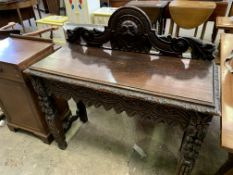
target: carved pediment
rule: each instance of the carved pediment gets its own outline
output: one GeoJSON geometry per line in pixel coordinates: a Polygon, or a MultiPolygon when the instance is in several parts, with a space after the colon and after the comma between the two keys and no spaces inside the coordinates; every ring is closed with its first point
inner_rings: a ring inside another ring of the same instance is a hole
{"type": "Polygon", "coordinates": [[[161,53],[159,54],[176,56],[181,56],[185,52],[191,49],[191,56],[196,59],[211,60],[215,58],[214,54],[215,50],[214,44],[208,43],[204,43],[200,40],[193,38],[186,37],[172,38],[170,35],[166,36],[158,36],[155,31],[152,27],[150,21],[148,17],[143,11],[136,7],[122,7],[112,14],[108,23],[108,26],[105,27],[103,31],[96,29],[89,29],[81,26],[77,27],[72,30],[67,30],[67,37],[68,42],[73,43],[81,43],[83,40],[87,46],[104,47],[104,43],[105,44],[110,42],[111,49],[124,51],[144,53],[149,53],[153,47],[154,48],[161,53]]]}

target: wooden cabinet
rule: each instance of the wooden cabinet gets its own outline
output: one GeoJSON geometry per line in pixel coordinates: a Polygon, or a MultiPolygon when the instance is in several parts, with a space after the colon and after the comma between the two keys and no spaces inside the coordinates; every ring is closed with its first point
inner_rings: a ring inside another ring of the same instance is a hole
{"type": "MultiPolygon", "coordinates": [[[[16,131],[17,129],[21,129],[32,133],[42,139],[44,142],[49,143],[52,139],[50,132],[45,121],[45,118],[39,107],[37,96],[34,91],[28,77],[21,72],[32,64],[38,61],[53,52],[53,44],[47,41],[41,40],[37,40],[17,38],[7,38],[7,39],[0,41],[1,48],[0,49],[0,104],[6,116],[8,123],[9,130],[16,131]]],[[[57,99],[56,102],[59,107],[58,115],[62,119],[67,115],[69,115],[69,110],[67,102],[57,99]]]]}

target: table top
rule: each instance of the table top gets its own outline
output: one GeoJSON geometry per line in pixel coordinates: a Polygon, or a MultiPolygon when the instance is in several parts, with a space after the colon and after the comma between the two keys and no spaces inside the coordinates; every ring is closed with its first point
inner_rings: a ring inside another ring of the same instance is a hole
{"type": "Polygon", "coordinates": [[[127,3],[126,6],[133,6],[145,8],[164,8],[168,5],[169,1],[131,1],[127,3]]]}
{"type": "Polygon", "coordinates": [[[231,34],[222,34],[221,37],[221,80],[222,92],[221,96],[222,106],[222,120],[221,125],[222,123],[221,132],[221,143],[222,147],[233,153],[233,74],[232,74],[225,68],[224,63],[225,59],[230,55],[233,49],[232,41],[233,39],[233,35],[231,34]]]}
{"type": "Polygon", "coordinates": [[[73,45],[72,48],[64,47],[46,58],[31,66],[30,70],[67,78],[89,82],[96,83],[107,86],[116,87],[123,89],[128,89],[141,92],[152,95],[156,95],[167,98],[180,100],[203,105],[215,108],[214,94],[214,66],[212,62],[198,60],[180,59],[180,58],[152,55],[115,51],[96,48],[73,45]]]}
{"type": "Polygon", "coordinates": [[[216,3],[215,2],[199,1],[173,1],[171,2],[170,2],[169,6],[174,7],[180,8],[195,9],[193,8],[198,9],[214,9],[216,7],[216,3]]]}
{"type": "Polygon", "coordinates": [[[216,22],[216,27],[220,29],[233,29],[233,18],[227,17],[217,17],[216,22]]]}
{"type": "Polygon", "coordinates": [[[17,65],[20,67],[23,66],[28,63],[25,63],[34,57],[44,53],[49,49],[51,49],[53,46],[54,45],[50,42],[46,42],[42,40],[23,39],[17,38],[7,38],[5,39],[0,41],[0,62],[2,62],[10,64],[17,65]]]}
{"type": "Polygon", "coordinates": [[[30,7],[37,4],[37,0],[8,0],[10,1],[6,0],[7,1],[3,0],[3,1],[0,0],[0,10],[10,10],[20,8],[25,8],[30,7]]]}

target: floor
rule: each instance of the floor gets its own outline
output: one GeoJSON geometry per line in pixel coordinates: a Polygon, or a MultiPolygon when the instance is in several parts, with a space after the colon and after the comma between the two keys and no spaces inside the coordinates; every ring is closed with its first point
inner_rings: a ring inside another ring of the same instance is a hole
{"type": "MultiPolygon", "coordinates": [[[[112,110],[106,111],[102,108],[97,108],[91,107],[87,109],[89,120],[88,124],[81,124],[78,120],[73,126],[66,135],[68,143],[68,148],[64,151],[60,150],[54,142],[50,145],[45,144],[35,137],[25,132],[20,131],[16,133],[9,131],[7,127],[0,127],[0,175],[94,175],[174,175],[178,156],[178,151],[182,136],[182,131],[177,127],[170,127],[162,123],[155,126],[153,124],[140,122],[133,118],[127,117],[125,113],[117,114],[112,110]]],[[[213,175],[224,162],[227,158],[227,154],[224,150],[220,148],[220,136],[219,132],[220,128],[220,121],[219,117],[214,117],[207,136],[204,143],[194,170],[192,175],[213,175]]],[[[205,40],[210,41],[211,25],[209,25],[206,33],[205,40]]],[[[190,34],[190,31],[181,31],[182,35],[190,34]]],[[[27,31],[33,30],[26,23],[27,31]]]]}

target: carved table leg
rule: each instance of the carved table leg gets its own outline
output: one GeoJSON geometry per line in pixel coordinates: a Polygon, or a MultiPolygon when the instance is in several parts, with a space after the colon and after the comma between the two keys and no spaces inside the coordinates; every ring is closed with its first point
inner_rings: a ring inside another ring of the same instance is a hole
{"type": "Polygon", "coordinates": [[[229,153],[228,158],[228,159],[225,163],[218,171],[215,175],[223,175],[232,169],[233,169],[233,153],[229,153]]]}
{"type": "Polygon", "coordinates": [[[81,121],[84,123],[86,123],[88,120],[86,109],[86,108],[83,102],[82,101],[78,101],[80,102],[76,103],[78,111],[77,109],[76,113],[78,117],[79,116],[81,121]]]}
{"type": "Polygon", "coordinates": [[[34,77],[31,79],[34,88],[38,95],[39,103],[41,107],[42,111],[45,115],[46,121],[48,125],[49,129],[53,136],[59,147],[59,148],[64,150],[67,146],[65,139],[64,131],[62,125],[62,121],[61,123],[58,117],[57,117],[55,108],[53,104],[53,99],[52,97],[48,95],[44,86],[43,81],[41,81],[41,79],[34,77]]]}
{"type": "Polygon", "coordinates": [[[190,175],[195,164],[197,157],[198,159],[199,152],[201,148],[202,143],[206,135],[209,124],[212,120],[212,116],[197,113],[192,116],[191,117],[188,125],[186,129],[185,130],[180,151],[180,159],[178,163],[177,172],[178,175],[190,175]]]}

